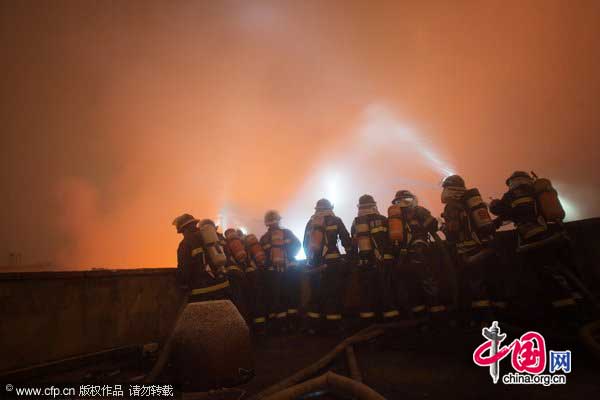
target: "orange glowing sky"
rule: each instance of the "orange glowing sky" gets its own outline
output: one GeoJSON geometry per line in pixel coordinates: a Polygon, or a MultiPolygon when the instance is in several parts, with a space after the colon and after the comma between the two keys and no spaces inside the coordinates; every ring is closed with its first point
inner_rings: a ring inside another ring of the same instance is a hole
{"type": "Polygon", "coordinates": [[[4,1],[0,6],[0,38],[3,45],[2,136],[0,266],[11,250],[23,253],[23,263],[49,262],[66,268],[175,266],[178,237],[170,223],[181,212],[218,219],[262,233],[262,215],[267,208],[281,209],[286,224],[299,233],[321,195],[333,196],[337,211],[349,226],[359,195],[372,192],[384,212],[396,189],[407,188],[418,194],[421,202],[439,216],[439,182],[447,170],[463,174],[469,185],[479,187],[485,198],[502,195],[505,178],[515,169],[533,170],[555,181],[572,219],[600,216],[600,112],[600,1],[427,1],[423,2],[333,1],[99,1],[4,1]]]}

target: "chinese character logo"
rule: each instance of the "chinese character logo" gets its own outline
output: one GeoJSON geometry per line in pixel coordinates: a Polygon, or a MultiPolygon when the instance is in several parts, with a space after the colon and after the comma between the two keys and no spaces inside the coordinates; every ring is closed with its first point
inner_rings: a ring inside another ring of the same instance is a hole
{"type": "Polygon", "coordinates": [[[497,321],[494,321],[491,327],[482,329],[482,336],[488,340],[478,347],[474,353],[473,357],[476,364],[482,366],[489,366],[490,370],[490,375],[492,378],[495,385],[499,378],[499,361],[506,356],[508,350],[504,349],[499,351],[499,347],[502,341],[506,338],[506,334],[501,334],[497,321]],[[484,359],[483,353],[488,350],[488,357],[484,359]]]}
{"type": "Polygon", "coordinates": [[[571,351],[568,350],[564,351],[554,351],[550,350],[550,361],[549,372],[552,373],[561,370],[565,373],[571,373],[571,351]]]}
{"type": "Polygon", "coordinates": [[[501,346],[502,342],[506,339],[506,334],[500,332],[500,328],[497,321],[494,321],[491,327],[482,329],[482,336],[487,340],[475,349],[473,356],[473,361],[479,366],[490,368],[490,374],[494,383],[498,382],[500,374],[499,365],[500,361],[511,354],[511,362],[514,369],[519,372],[526,372],[530,374],[540,374],[545,370],[546,364],[546,350],[545,341],[542,335],[537,332],[531,331],[524,334],[519,338],[512,341],[509,345],[501,346]]]}

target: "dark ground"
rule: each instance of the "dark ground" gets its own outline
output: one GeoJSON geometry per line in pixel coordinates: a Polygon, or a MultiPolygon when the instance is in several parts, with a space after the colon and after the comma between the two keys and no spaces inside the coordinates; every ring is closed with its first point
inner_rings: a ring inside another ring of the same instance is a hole
{"type": "MultiPolygon", "coordinates": [[[[355,351],[365,384],[369,385],[389,400],[404,399],[505,399],[537,398],[546,399],[577,399],[600,398],[600,365],[584,348],[575,342],[553,342],[546,336],[548,350],[572,350],[572,371],[567,378],[567,384],[547,387],[539,385],[505,385],[500,382],[493,384],[488,369],[476,366],[472,360],[473,350],[484,341],[479,330],[468,331],[449,328],[442,332],[418,333],[414,330],[399,332],[390,332],[374,341],[355,345],[355,351]]],[[[340,342],[342,338],[333,335],[317,336],[302,334],[289,334],[268,337],[255,345],[256,376],[248,383],[238,388],[246,392],[245,398],[260,391],[318,360],[340,342]]],[[[39,377],[36,382],[125,382],[144,373],[149,366],[132,360],[127,364],[108,362],[54,375],[39,377]]],[[[343,352],[330,367],[333,371],[349,377],[344,353],[343,352]]],[[[500,365],[501,375],[513,371],[509,359],[504,359],[500,365]]],[[[510,340],[524,332],[507,332],[510,340]]],[[[335,399],[325,394],[318,399],[335,399]]]]}
{"type": "MultiPolygon", "coordinates": [[[[475,365],[472,360],[473,350],[484,341],[479,331],[466,334],[462,331],[451,330],[441,333],[433,334],[417,334],[410,332],[390,334],[373,342],[356,345],[355,352],[365,382],[389,400],[402,399],[434,399],[441,398],[480,399],[526,398],[561,399],[600,398],[600,366],[581,346],[554,342],[547,343],[547,350],[572,350],[572,371],[567,378],[567,384],[547,387],[539,385],[504,385],[500,381],[494,385],[489,375],[489,370],[475,365]]],[[[337,337],[328,336],[289,335],[271,338],[256,349],[256,377],[242,388],[253,394],[307,366],[324,355],[340,341],[337,337]]],[[[331,368],[336,372],[348,376],[345,357],[342,353],[331,368]]],[[[504,359],[500,365],[501,375],[513,371],[510,360],[504,359]]],[[[509,332],[509,340],[515,337],[509,332]]]]}

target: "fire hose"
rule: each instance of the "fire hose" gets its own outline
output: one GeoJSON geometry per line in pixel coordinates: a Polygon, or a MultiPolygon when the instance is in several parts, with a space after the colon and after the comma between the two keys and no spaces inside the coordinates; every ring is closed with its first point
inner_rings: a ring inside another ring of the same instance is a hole
{"type": "MultiPolygon", "coordinates": [[[[416,321],[403,321],[395,323],[374,325],[362,330],[341,342],[332,350],[316,362],[285,379],[269,387],[257,394],[247,400],[256,400],[267,399],[271,400],[271,396],[292,387],[297,385],[315,375],[326,367],[343,351],[349,346],[370,340],[384,334],[385,330],[390,328],[399,329],[414,328],[418,325],[416,321]]],[[[351,386],[356,389],[354,396],[364,395],[363,387],[351,386]]],[[[360,399],[379,399],[382,397],[356,397],[360,399]]],[[[361,383],[359,382],[348,379],[348,381],[355,383],[361,383]]],[[[317,383],[325,383],[321,381],[317,383]]]]}
{"type": "Polygon", "coordinates": [[[600,344],[597,338],[600,337],[600,321],[595,321],[585,325],[581,328],[579,332],[579,336],[582,342],[591,352],[595,357],[595,358],[600,359],[600,344]]]}
{"type": "Polygon", "coordinates": [[[235,395],[237,400],[241,400],[246,393],[244,390],[239,389],[227,388],[213,390],[206,392],[199,392],[183,393],[181,398],[184,400],[207,400],[228,399],[232,399],[235,395]]]}
{"type": "Polygon", "coordinates": [[[360,371],[354,350],[354,346],[350,345],[345,348],[348,367],[350,374],[351,378],[358,382],[362,382],[362,375],[360,371]]]}
{"type": "Polygon", "coordinates": [[[156,380],[163,370],[169,358],[171,351],[174,335],[175,329],[178,323],[180,318],[184,311],[188,303],[191,291],[186,291],[182,298],[175,318],[164,346],[163,347],[155,364],[150,372],[144,379],[144,383],[152,383],[156,380]]]}
{"type": "Polygon", "coordinates": [[[264,400],[293,400],[298,398],[299,396],[321,390],[326,390],[335,394],[343,396],[348,396],[354,399],[363,400],[385,400],[385,398],[365,384],[337,374],[331,371],[329,371],[324,374],[316,378],[310,379],[304,382],[268,396],[264,400]]]}
{"type": "Polygon", "coordinates": [[[596,311],[600,311],[600,304],[598,300],[594,294],[588,289],[574,273],[567,268],[561,267],[560,271],[572,284],[576,286],[578,290],[582,292],[582,293],[586,298],[594,307],[596,311]]]}

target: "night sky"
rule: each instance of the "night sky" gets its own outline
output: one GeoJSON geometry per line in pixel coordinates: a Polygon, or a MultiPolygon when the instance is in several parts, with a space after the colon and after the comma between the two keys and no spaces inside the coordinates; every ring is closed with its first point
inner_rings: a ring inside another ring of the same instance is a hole
{"type": "Polygon", "coordinates": [[[283,213],[282,223],[300,235],[317,199],[328,196],[349,227],[360,194],[372,193],[384,214],[396,190],[409,188],[437,217],[441,211],[439,181],[449,173],[459,173],[487,199],[503,194],[506,177],[516,169],[532,171],[555,182],[571,220],[600,215],[600,1],[221,1],[4,1],[0,2],[0,42],[2,47],[1,154],[0,265],[8,263],[8,252],[22,252],[24,264],[46,262],[69,268],[175,266],[178,240],[171,220],[183,212],[216,219],[223,226],[241,226],[262,235],[264,211],[274,207],[283,213]]]}

